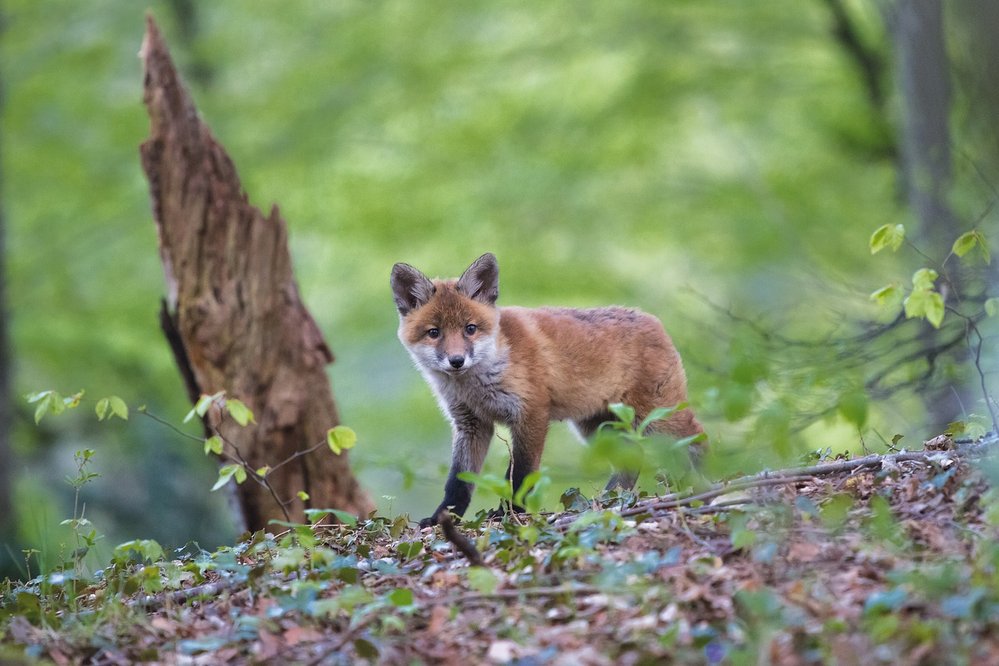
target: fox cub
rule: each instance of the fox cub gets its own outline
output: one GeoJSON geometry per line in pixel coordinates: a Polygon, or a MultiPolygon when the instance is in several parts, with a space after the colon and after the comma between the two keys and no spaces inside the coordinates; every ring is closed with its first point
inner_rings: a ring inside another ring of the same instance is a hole
{"type": "MultiPolygon", "coordinates": [[[[423,527],[434,525],[448,508],[461,517],[470,503],[473,485],[456,478],[463,471],[480,472],[497,421],[509,427],[513,438],[509,475],[515,492],[527,475],[538,469],[550,420],[569,420],[583,438],[591,436],[600,424],[613,418],[607,406],[618,401],[634,406],[639,423],[652,410],[686,401],[686,379],[679,354],[658,319],[637,310],[615,307],[589,309],[498,307],[498,263],[493,253],[480,256],[457,280],[431,280],[409,264],[397,263],[392,269],[391,284],[400,317],[399,338],[430,385],[453,427],[452,462],[441,505],[419,524],[423,527]]],[[[649,431],[683,437],[702,433],[702,428],[689,408],[649,425],[649,431]]],[[[633,487],[636,475],[620,472],[612,476],[608,486],[633,487]]]]}

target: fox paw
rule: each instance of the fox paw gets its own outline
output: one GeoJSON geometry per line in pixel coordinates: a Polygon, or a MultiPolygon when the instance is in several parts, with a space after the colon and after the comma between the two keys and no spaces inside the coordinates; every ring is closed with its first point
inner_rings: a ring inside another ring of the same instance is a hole
{"type": "Polygon", "coordinates": [[[419,528],[422,529],[435,526],[437,525],[439,521],[437,516],[435,513],[434,515],[420,520],[419,523],[419,528]]]}
{"type": "Polygon", "coordinates": [[[526,512],[523,507],[516,505],[510,506],[502,503],[498,508],[492,510],[487,513],[487,519],[501,519],[511,513],[521,514],[526,512]]]}

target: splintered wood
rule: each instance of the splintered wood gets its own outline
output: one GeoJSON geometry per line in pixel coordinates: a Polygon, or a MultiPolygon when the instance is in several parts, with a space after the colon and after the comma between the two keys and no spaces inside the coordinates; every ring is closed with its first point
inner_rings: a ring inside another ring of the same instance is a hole
{"type": "Polygon", "coordinates": [[[286,224],[275,205],[267,217],[249,203],[232,161],[200,117],[173,64],[160,32],[150,17],[140,54],[144,67],[144,99],[151,121],[150,138],[141,145],[141,159],[148,179],[167,291],[160,320],[192,399],[221,391],[244,402],[255,414],[256,422],[242,428],[230,418],[219,418],[217,428],[231,453],[233,443],[252,471],[269,465],[271,490],[251,479],[238,486],[238,498],[248,530],[264,529],[271,519],[286,519],[279,502],[283,502],[291,520],[305,522],[305,508],[337,508],[363,516],[374,506],[351,472],[346,452],[334,456],[326,446],[304,453],[324,440],[327,430],[340,422],[325,368],[334,358],[313,318],[303,304],[292,271],[286,224]],[[300,500],[299,491],[307,493],[310,499],[300,500]]]}

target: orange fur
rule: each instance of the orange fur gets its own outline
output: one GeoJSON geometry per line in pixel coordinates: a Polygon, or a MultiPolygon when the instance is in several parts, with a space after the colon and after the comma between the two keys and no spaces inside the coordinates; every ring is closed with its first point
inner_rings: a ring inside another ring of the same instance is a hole
{"type": "MultiPolygon", "coordinates": [[[[392,285],[400,315],[399,337],[431,386],[454,429],[452,467],[440,508],[421,524],[436,524],[439,513],[451,507],[460,516],[468,506],[472,486],[456,479],[458,472],[480,470],[496,421],[510,427],[514,442],[511,466],[514,487],[539,466],[550,420],[570,420],[583,437],[593,435],[599,424],[612,418],[607,405],[619,402],[633,406],[639,422],[655,408],[673,406],[686,400],[686,379],[679,354],[658,319],[638,310],[616,307],[590,309],[495,307],[498,290],[498,267],[494,256],[487,253],[474,262],[458,280],[430,280],[409,265],[398,264],[393,268],[392,285]]],[[[689,408],[651,425],[649,431],[684,437],[701,433],[702,428],[689,408]]],[[[612,478],[612,482],[632,486],[635,478],[626,474],[612,478]]]]}

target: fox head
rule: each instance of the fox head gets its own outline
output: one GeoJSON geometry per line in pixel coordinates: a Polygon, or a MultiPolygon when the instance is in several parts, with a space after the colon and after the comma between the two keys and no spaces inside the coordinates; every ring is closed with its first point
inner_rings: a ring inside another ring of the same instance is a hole
{"type": "Polygon", "coordinates": [[[467,372],[483,361],[495,356],[499,325],[499,312],[495,305],[498,295],[498,264],[494,254],[486,253],[473,262],[457,280],[431,280],[409,264],[397,263],[392,269],[391,284],[400,318],[399,337],[418,365],[428,370],[455,375],[467,372]]]}

